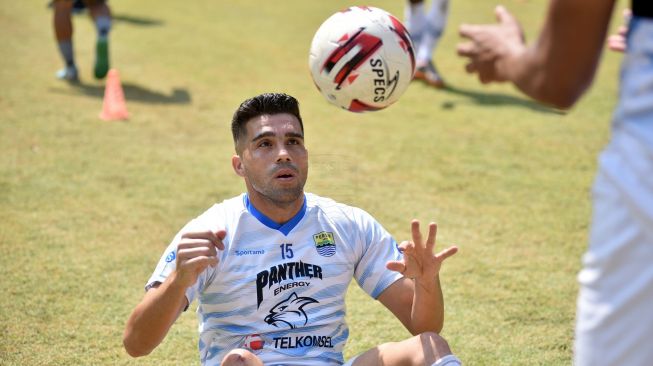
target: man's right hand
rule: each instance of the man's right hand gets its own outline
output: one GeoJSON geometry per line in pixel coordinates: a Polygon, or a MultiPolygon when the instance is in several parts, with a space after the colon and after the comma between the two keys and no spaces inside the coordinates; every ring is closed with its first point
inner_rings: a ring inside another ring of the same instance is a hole
{"type": "Polygon", "coordinates": [[[160,286],[148,290],[141,301],[132,312],[126,326],[123,341],[126,350],[131,356],[136,357],[147,355],[163,340],[169,329],[187,304],[185,290],[196,282],[199,275],[209,266],[214,266],[218,264],[217,249],[224,250],[225,246],[222,241],[226,235],[226,230],[191,232],[183,234],[177,247],[176,260],[176,269],[160,286]]]}
{"type": "Polygon", "coordinates": [[[226,235],[226,230],[219,230],[216,232],[211,231],[193,232],[183,234],[177,248],[175,281],[184,287],[189,287],[195,283],[199,275],[209,266],[215,267],[218,264],[217,249],[224,250],[224,244],[222,241],[226,235]]]}

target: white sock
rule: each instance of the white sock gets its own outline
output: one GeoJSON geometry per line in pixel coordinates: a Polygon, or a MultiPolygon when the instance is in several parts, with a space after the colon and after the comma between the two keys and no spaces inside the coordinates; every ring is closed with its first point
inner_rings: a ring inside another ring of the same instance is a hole
{"type": "Polygon", "coordinates": [[[448,14],[448,0],[432,0],[431,6],[428,13],[425,16],[425,20],[424,29],[417,53],[417,60],[423,62],[430,61],[436,46],[444,31],[446,25],[448,14]]]}
{"type": "Polygon", "coordinates": [[[454,355],[453,354],[449,354],[439,359],[434,363],[430,366],[462,366],[462,364],[460,360],[454,355]]]}
{"type": "Polygon", "coordinates": [[[74,56],[73,45],[71,40],[67,40],[63,41],[59,41],[58,44],[59,51],[67,67],[74,67],[75,65],[74,56]]]}
{"type": "Polygon", "coordinates": [[[411,36],[411,39],[416,50],[423,34],[426,23],[426,16],[424,10],[424,6],[423,2],[417,3],[411,3],[406,0],[405,13],[405,25],[407,29],[411,36]]]}

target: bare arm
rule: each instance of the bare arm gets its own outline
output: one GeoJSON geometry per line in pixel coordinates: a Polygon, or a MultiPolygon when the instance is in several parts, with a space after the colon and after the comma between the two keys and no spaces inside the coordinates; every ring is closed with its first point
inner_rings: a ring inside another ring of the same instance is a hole
{"type": "Polygon", "coordinates": [[[537,100],[562,108],[570,108],[589,86],[594,76],[602,50],[615,0],[594,1],[590,0],[551,0],[543,28],[535,43],[527,47],[524,43],[519,23],[506,9],[500,6],[495,10],[499,24],[493,25],[461,25],[460,34],[471,41],[458,46],[458,52],[461,56],[468,57],[470,62],[466,67],[468,72],[478,72],[481,82],[511,81],[523,92],[537,100]]]}
{"type": "Polygon", "coordinates": [[[433,254],[437,229],[434,223],[429,224],[429,232],[426,241],[422,240],[418,221],[414,220],[411,225],[413,241],[401,243],[400,247],[404,253],[404,260],[387,264],[388,269],[400,272],[405,276],[386,289],[379,297],[379,301],[393,313],[413,335],[429,331],[438,333],[442,330],[444,319],[444,303],[439,278],[439,271],[444,260],[458,251],[456,247],[447,248],[437,254],[433,254]]]}
{"type": "Polygon", "coordinates": [[[139,304],[136,306],[128,320],[124,334],[123,343],[127,353],[134,357],[144,356],[148,354],[160,344],[171,327],[187,304],[185,293],[186,287],[182,286],[175,279],[176,271],[163,283],[159,286],[148,290],[139,304]]]}
{"type": "Polygon", "coordinates": [[[184,234],[177,248],[176,268],[164,282],[157,287],[148,290],[141,301],[134,309],[127,322],[123,338],[123,343],[127,353],[134,357],[144,356],[148,354],[159,345],[181,312],[188,304],[185,295],[186,289],[195,283],[200,273],[210,266],[214,266],[218,264],[217,249],[225,249],[222,241],[227,233],[223,229],[215,233],[209,231],[184,234]]]}
{"type": "Polygon", "coordinates": [[[443,297],[438,278],[432,283],[425,286],[416,284],[414,280],[406,278],[402,278],[390,286],[377,299],[397,317],[411,334],[416,335],[426,331],[430,331],[438,333],[442,330],[444,322],[444,304],[443,297]]]}

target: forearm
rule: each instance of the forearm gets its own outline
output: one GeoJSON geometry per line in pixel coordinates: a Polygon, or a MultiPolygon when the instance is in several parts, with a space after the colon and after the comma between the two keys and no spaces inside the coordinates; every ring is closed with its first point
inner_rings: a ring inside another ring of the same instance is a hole
{"type": "Polygon", "coordinates": [[[444,321],[444,302],[438,274],[437,278],[426,281],[415,280],[413,300],[411,313],[410,330],[413,334],[417,334],[429,331],[438,333],[442,330],[444,321]]]}
{"type": "Polygon", "coordinates": [[[187,304],[185,293],[186,288],[177,284],[174,280],[174,273],[166,281],[156,288],[149,289],[141,302],[134,310],[128,320],[123,338],[123,343],[126,350],[131,356],[136,357],[147,355],[163,340],[169,329],[175,321],[180,313],[187,304]]]}
{"type": "Polygon", "coordinates": [[[570,108],[589,86],[594,76],[603,47],[614,3],[613,0],[598,1],[590,0],[552,0],[545,23],[537,41],[522,52],[515,54],[500,61],[498,66],[502,73],[523,92],[536,100],[562,108],[570,108]]]}

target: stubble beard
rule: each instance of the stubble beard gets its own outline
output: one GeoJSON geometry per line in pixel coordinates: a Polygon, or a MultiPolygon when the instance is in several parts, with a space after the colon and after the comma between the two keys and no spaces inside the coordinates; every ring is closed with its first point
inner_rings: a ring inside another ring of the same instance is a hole
{"type": "Polygon", "coordinates": [[[280,188],[269,186],[263,187],[259,187],[255,184],[253,184],[253,188],[266,200],[275,206],[282,208],[288,207],[297,202],[297,200],[301,198],[303,194],[303,184],[299,183],[293,187],[285,188],[280,188]]]}
{"type": "MultiPolygon", "coordinates": [[[[264,199],[275,206],[281,208],[286,208],[294,204],[303,197],[304,191],[304,186],[306,181],[306,177],[301,177],[299,170],[295,167],[292,168],[297,173],[296,178],[298,179],[297,184],[291,187],[285,187],[275,186],[274,177],[270,183],[251,181],[252,187],[264,199]]],[[[270,172],[271,177],[274,175],[274,171],[280,169],[277,167],[270,172]]]]}
{"type": "MultiPolygon", "coordinates": [[[[307,178],[306,174],[302,176],[300,169],[293,164],[287,163],[282,163],[271,168],[266,175],[269,180],[265,179],[257,179],[256,175],[246,173],[248,183],[253,191],[257,192],[262,199],[275,206],[281,208],[287,208],[297,203],[297,201],[303,198],[304,188],[307,178]],[[284,187],[276,184],[274,176],[277,171],[283,168],[290,168],[295,172],[297,181],[296,185],[289,187],[284,187]]],[[[259,176],[258,178],[263,178],[259,176]]]]}

